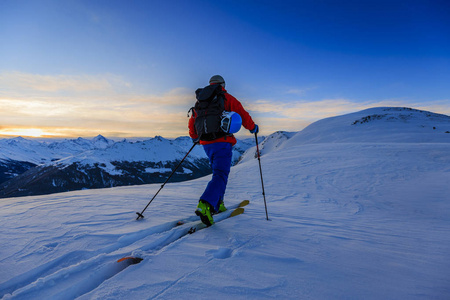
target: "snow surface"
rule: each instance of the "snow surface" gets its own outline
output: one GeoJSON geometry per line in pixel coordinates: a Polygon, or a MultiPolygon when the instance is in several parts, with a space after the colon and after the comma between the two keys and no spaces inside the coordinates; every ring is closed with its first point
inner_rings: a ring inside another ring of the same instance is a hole
{"type": "Polygon", "coordinates": [[[226,205],[231,206],[244,199],[251,200],[244,214],[218,222],[211,227],[183,237],[181,227],[172,228],[176,220],[184,218],[192,221],[198,198],[210,177],[184,182],[167,184],[144,214],[146,219],[135,221],[135,212],[141,210],[160,187],[159,184],[72,192],[51,195],[2,199],[0,203],[0,298],[13,299],[274,299],[450,299],[450,135],[449,116],[433,115],[426,117],[421,111],[412,111],[407,123],[400,117],[405,111],[376,109],[319,121],[290,138],[271,145],[261,158],[270,221],[266,221],[257,159],[248,159],[232,168],[226,196],[226,205]],[[115,260],[131,254],[144,258],[143,262],[126,268],[115,260]],[[370,122],[351,124],[370,115],[387,115],[370,122]]]}

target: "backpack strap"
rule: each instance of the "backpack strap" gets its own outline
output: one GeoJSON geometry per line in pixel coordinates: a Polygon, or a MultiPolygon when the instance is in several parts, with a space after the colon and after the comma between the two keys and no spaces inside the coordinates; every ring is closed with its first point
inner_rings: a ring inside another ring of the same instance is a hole
{"type": "Polygon", "coordinates": [[[190,117],[189,113],[190,115],[191,111],[193,116],[195,113],[195,107],[192,107],[188,110],[187,115],[188,119],[190,117]]]}

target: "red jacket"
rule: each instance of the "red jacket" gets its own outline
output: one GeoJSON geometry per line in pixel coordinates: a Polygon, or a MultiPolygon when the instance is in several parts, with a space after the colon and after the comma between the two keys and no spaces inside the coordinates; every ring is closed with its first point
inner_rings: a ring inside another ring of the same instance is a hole
{"type": "MultiPolygon", "coordinates": [[[[226,90],[222,87],[225,97],[224,105],[225,111],[232,111],[237,113],[241,116],[242,120],[242,126],[248,130],[252,130],[255,128],[255,124],[248,112],[244,109],[242,105],[236,98],[229,94],[228,94],[226,90]]],[[[220,142],[227,142],[232,144],[232,145],[236,144],[236,138],[232,135],[230,136],[226,136],[210,141],[199,141],[202,145],[220,142]]],[[[196,131],[194,123],[195,123],[196,114],[194,110],[194,112],[189,120],[189,125],[188,123],[189,130],[189,134],[191,138],[196,139],[199,137],[196,131]]]]}

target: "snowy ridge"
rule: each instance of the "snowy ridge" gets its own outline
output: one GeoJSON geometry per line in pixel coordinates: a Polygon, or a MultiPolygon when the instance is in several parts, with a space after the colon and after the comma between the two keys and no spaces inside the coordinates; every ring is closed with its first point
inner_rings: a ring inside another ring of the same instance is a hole
{"type": "Polygon", "coordinates": [[[401,142],[407,143],[412,142],[431,143],[450,142],[450,117],[445,115],[408,108],[398,107],[381,107],[379,108],[373,108],[345,115],[324,119],[310,125],[294,136],[291,142],[292,144],[327,143],[370,142],[383,142],[387,143],[392,142],[396,143],[401,142]]]}
{"type": "MultiPolygon", "coordinates": [[[[259,147],[260,155],[264,155],[271,152],[275,151],[279,147],[286,141],[297,133],[291,132],[278,131],[261,140],[259,147]]],[[[242,156],[239,163],[242,163],[253,159],[257,157],[256,146],[254,146],[246,151],[242,156]]]]}
{"type": "MultiPolygon", "coordinates": [[[[50,165],[56,162],[59,164],[68,164],[76,162],[83,163],[89,163],[96,162],[101,163],[113,161],[158,161],[162,162],[171,161],[183,157],[186,153],[185,149],[189,149],[192,144],[192,140],[188,137],[180,137],[176,139],[168,139],[158,136],[154,138],[135,141],[127,141],[126,139],[116,142],[99,135],[92,139],[76,138],[78,139],[67,139],[49,142],[25,139],[21,137],[9,139],[0,139],[0,160],[13,160],[33,163],[37,165],[44,164],[50,165]]],[[[233,158],[237,161],[240,156],[252,145],[253,139],[247,139],[245,140],[238,140],[233,158]]],[[[190,155],[195,159],[207,157],[201,147],[196,147],[190,155]]]]}
{"type": "MultiPolygon", "coordinates": [[[[281,131],[273,133],[263,140],[260,145],[260,154],[263,155],[284,148],[300,144],[331,143],[351,143],[356,142],[361,143],[396,143],[400,142],[405,143],[450,143],[450,116],[403,107],[378,107],[368,109],[353,113],[340,116],[332,117],[317,121],[299,132],[285,132],[281,131]]],[[[256,146],[248,149],[244,155],[242,155],[240,162],[245,162],[256,157],[256,146]]]]}
{"type": "Polygon", "coordinates": [[[379,109],[360,114],[326,119],[311,125],[304,135],[300,132],[264,153],[261,158],[270,221],[265,220],[257,160],[249,159],[232,168],[224,203],[230,207],[245,199],[251,200],[244,214],[220,222],[195,234],[180,237],[181,229],[172,230],[173,223],[179,219],[192,220],[199,195],[209,180],[209,176],[189,181],[168,184],[146,211],[144,220],[135,221],[136,211],[140,211],[159,188],[158,184],[79,191],[42,196],[5,199],[0,200],[0,297],[7,299],[116,299],[134,298],[155,299],[196,299],[201,289],[203,298],[231,299],[446,299],[450,293],[448,282],[450,266],[450,143],[446,141],[448,133],[435,131],[448,125],[446,116],[430,121],[436,129],[419,127],[428,120],[410,119],[405,125],[401,119],[388,121],[384,118],[352,126],[354,121],[380,113],[379,109]],[[130,254],[145,258],[141,263],[124,268],[115,263],[117,257],[130,254]],[[366,131],[347,132],[358,125],[370,125],[371,141],[365,141],[366,131]],[[387,125],[396,134],[402,131],[405,138],[396,142],[388,138],[387,125]],[[337,142],[336,136],[348,137],[345,143],[337,142]]]}
{"type": "Polygon", "coordinates": [[[30,162],[36,164],[48,163],[65,157],[72,156],[85,151],[97,149],[105,149],[114,144],[113,140],[106,139],[105,137],[99,135],[91,140],[82,138],[72,139],[66,139],[57,141],[47,142],[43,141],[31,140],[20,137],[9,139],[0,139],[0,160],[12,160],[30,162]]]}
{"type": "MultiPolygon", "coordinates": [[[[98,188],[159,182],[163,182],[177,164],[186,154],[192,145],[192,140],[186,136],[171,140],[158,136],[152,139],[132,142],[126,140],[115,142],[100,135],[91,140],[81,138],[54,142],[44,142],[32,141],[21,138],[0,140],[0,197],[8,197],[45,194],[82,189],[98,188]]],[[[191,179],[206,175],[210,172],[208,159],[202,148],[198,146],[190,153],[182,167],[177,170],[174,180],[178,181],[191,179]]],[[[233,163],[237,162],[246,149],[250,147],[250,140],[239,141],[233,150],[233,163]]]]}
{"type": "MultiPolygon", "coordinates": [[[[132,143],[126,141],[117,142],[105,148],[96,148],[92,150],[85,151],[76,155],[70,156],[51,163],[48,165],[54,165],[60,168],[64,168],[75,163],[82,165],[88,165],[93,166],[97,164],[110,173],[114,172],[117,168],[111,162],[119,161],[136,162],[145,161],[160,162],[162,170],[164,165],[169,162],[182,159],[192,144],[191,138],[179,138],[173,141],[159,137],[155,137],[154,139],[139,141],[132,143]]],[[[196,147],[191,153],[188,159],[192,161],[198,159],[207,158],[200,147],[196,147]]]]}

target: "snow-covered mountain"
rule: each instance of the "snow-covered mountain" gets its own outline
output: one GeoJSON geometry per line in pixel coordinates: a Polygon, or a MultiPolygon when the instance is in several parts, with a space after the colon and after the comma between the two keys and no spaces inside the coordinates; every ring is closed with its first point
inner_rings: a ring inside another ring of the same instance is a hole
{"type": "Polygon", "coordinates": [[[75,156],[86,151],[97,149],[105,149],[114,144],[114,141],[105,138],[100,135],[91,140],[81,138],[75,139],[68,139],[43,142],[35,140],[31,140],[19,137],[8,139],[0,139],[0,184],[15,177],[36,166],[41,165],[50,164],[55,161],[65,158],[75,156]]]}
{"type": "MultiPolygon", "coordinates": [[[[269,153],[275,150],[279,147],[284,144],[285,141],[289,139],[297,133],[295,132],[278,131],[262,139],[262,142],[260,142],[259,147],[260,155],[265,155],[263,154],[269,153]]],[[[257,158],[257,153],[256,146],[250,148],[246,151],[244,153],[241,157],[238,163],[241,163],[257,158]]]]}
{"type": "MultiPolygon", "coordinates": [[[[187,137],[181,137],[173,140],[157,137],[147,140],[131,142],[126,140],[115,142],[100,135],[91,140],[80,138],[49,142],[40,142],[22,138],[6,139],[0,140],[0,193],[0,197],[7,197],[45,194],[57,192],[91,188],[98,188],[159,182],[163,182],[192,146],[192,140],[187,137]]],[[[196,178],[210,173],[209,162],[202,148],[196,146],[173,177],[173,181],[178,181],[196,178]]],[[[233,159],[236,163],[240,156],[252,145],[250,140],[240,140],[233,150],[233,159]]]]}
{"type": "Polygon", "coordinates": [[[320,120],[308,126],[294,137],[290,143],[286,143],[286,147],[290,144],[333,143],[360,142],[379,142],[388,143],[392,142],[396,143],[401,142],[405,143],[412,142],[431,143],[450,142],[450,116],[425,111],[401,107],[378,107],[364,110],[346,115],[333,117],[320,120]]]}
{"type": "Polygon", "coordinates": [[[115,142],[100,135],[92,139],[76,138],[78,139],[69,139],[50,141],[44,141],[32,140],[19,137],[8,139],[0,139],[0,160],[7,160],[22,161],[32,163],[36,165],[50,162],[71,156],[73,156],[85,151],[99,149],[105,149],[113,145],[115,142]]]}
{"type": "MultiPolygon", "coordinates": [[[[260,154],[263,155],[268,152],[300,144],[331,143],[372,143],[376,142],[389,143],[406,143],[410,142],[433,143],[450,143],[450,116],[410,108],[400,107],[377,107],[339,116],[323,119],[313,123],[299,132],[275,132],[264,139],[260,145],[260,154]]],[[[256,147],[251,147],[241,156],[240,163],[250,160],[256,157],[256,147]]]]}
{"type": "Polygon", "coordinates": [[[377,108],[358,113],[321,120],[286,140],[278,133],[271,139],[281,141],[267,148],[261,159],[270,222],[266,221],[257,159],[248,159],[232,167],[224,203],[229,207],[244,199],[250,200],[244,214],[218,222],[213,226],[189,235],[183,231],[189,224],[174,227],[178,219],[186,219],[196,224],[194,212],[200,194],[211,176],[167,185],[144,213],[145,219],[135,221],[135,212],[141,210],[161,185],[155,184],[82,191],[0,200],[0,298],[7,299],[207,299],[437,299],[447,299],[450,294],[450,164],[449,117],[413,110],[377,108]],[[127,254],[144,258],[139,264],[126,267],[116,261],[127,254]],[[369,116],[389,114],[369,122],[354,123],[369,116]],[[338,137],[345,137],[345,142],[339,142],[338,137]],[[389,129],[396,138],[389,138],[389,129]],[[404,112],[410,117],[405,123],[404,112]]]}

